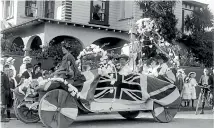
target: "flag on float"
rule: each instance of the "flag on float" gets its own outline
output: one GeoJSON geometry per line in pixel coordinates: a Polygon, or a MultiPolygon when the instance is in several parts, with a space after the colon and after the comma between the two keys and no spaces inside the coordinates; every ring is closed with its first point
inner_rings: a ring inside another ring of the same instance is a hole
{"type": "MultiPolygon", "coordinates": [[[[118,93],[116,94],[115,94],[117,99],[135,101],[145,101],[149,98],[155,100],[153,101],[163,106],[170,106],[177,105],[180,101],[180,95],[178,90],[176,86],[173,84],[169,82],[164,81],[160,79],[141,74],[131,74],[126,76],[122,76],[118,74],[118,78],[115,84],[114,85],[114,93],[118,93]],[[121,86],[118,85],[123,85],[121,86]]],[[[108,94],[112,89],[113,86],[110,85],[111,79],[107,77],[102,77],[98,74],[98,70],[90,70],[92,71],[87,71],[82,74],[86,77],[86,80],[80,93],[82,99],[85,99],[89,101],[93,101],[95,97],[96,98],[100,98],[105,97],[104,95],[108,95],[108,94]],[[102,83],[103,84],[98,84],[104,86],[102,87],[97,87],[98,83],[102,83]],[[94,94],[96,93],[94,92],[98,89],[99,93],[94,94]]]]}
{"type": "Polygon", "coordinates": [[[132,75],[124,76],[122,80],[122,83],[126,83],[130,85],[137,85],[141,86],[142,94],[143,97],[152,99],[159,104],[165,106],[171,106],[174,104],[178,104],[176,103],[180,102],[180,95],[178,90],[176,86],[173,84],[169,82],[167,82],[157,78],[148,76],[143,74],[140,74],[136,75],[132,75]]]}

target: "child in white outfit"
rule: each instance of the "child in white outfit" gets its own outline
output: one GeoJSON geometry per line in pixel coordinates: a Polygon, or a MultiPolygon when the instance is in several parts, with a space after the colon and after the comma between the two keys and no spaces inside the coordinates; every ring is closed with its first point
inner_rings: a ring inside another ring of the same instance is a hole
{"type": "Polygon", "coordinates": [[[183,98],[185,105],[184,103],[184,107],[190,106],[189,105],[189,103],[191,99],[191,95],[190,91],[191,93],[190,89],[191,91],[189,80],[189,78],[187,77],[184,82],[184,84],[181,96],[182,96],[182,100],[183,98]]]}
{"type": "Polygon", "coordinates": [[[190,98],[192,101],[192,109],[194,106],[194,101],[196,98],[196,88],[195,88],[197,85],[198,84],[195,78],[196,77],[196,73],[194,72],[190,72],[188,75],[189,79],[190,78],[189,82],[190,86],[190,98]]]}

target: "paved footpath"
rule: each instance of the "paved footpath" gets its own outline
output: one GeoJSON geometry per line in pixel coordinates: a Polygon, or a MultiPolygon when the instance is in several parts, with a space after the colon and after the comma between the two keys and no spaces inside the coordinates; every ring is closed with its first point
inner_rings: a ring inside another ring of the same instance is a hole
{"type": "MultiPolygon", "coordinates": [[[[72,128],[213,128],[214,124],[214,114],[209,110],[210,111],[205,111],[205,115],[197,115],[196,116],[194,112],[180,112],[178,113],[173,121],[169,123],[158,123],[155,121],[150,113],[141,113],[136,120],[127,120],[122,117],[118,114],[91,114],[80,116],[77,119],[74,123],[73,122],[72,128]]],[[[29,124],[25,124],[16,119],[12,119],[9,123],[2,123],[2,128],[44,128],[44,127],[41,122],[37,123],[29,124]]]]}

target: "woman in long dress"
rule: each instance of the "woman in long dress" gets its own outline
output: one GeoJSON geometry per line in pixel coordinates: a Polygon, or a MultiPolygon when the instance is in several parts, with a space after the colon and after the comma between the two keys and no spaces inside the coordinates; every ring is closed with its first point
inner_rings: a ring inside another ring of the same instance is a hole
{"type": "Polygon", "coordinates": [[[69,47],[66,46],[64,41],[62,44],[62,51],[64,55],[62,59],[62,61],[59,65],[57,71],[56,69],[55,74],[62,78],[71,80],[72,79],[74,81],[76,81],[82,78],[81,72],[79,70],[77,65],[76,65],[74,56],[69,52],[69,47]]]}

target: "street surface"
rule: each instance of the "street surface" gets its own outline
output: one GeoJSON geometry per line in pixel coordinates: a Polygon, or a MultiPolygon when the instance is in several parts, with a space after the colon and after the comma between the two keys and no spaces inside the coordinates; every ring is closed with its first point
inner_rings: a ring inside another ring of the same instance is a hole
{"type": "MultiPolygon", "coordinates": [[[[79,116],[75,122],[73,123],[72,128],[213,128],[214,124],[214,114],[209,110],[210,111],[205,111],[205,115],[195,115],[193,111],[189,112],[180,112],[178,113],[173,121],[169,123],[159,123],[155,121],[150,113],[141,113],[136,120],[127,120],[122,117],[118,114],[104,114],[100,115],[96,114],[94,115],[90,114],[90,115],[79,116]]],[[[12,119],[9,123],[2,123],[2,128],[45,128],[42,124],[41,122],[32,124],[25,124],[16,119],[12,119]]]]}

